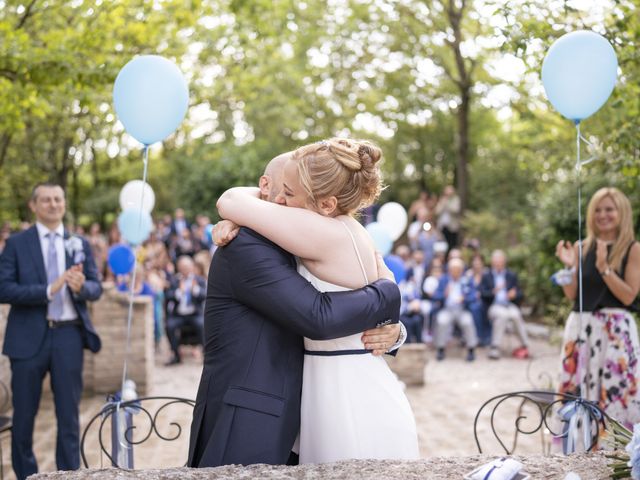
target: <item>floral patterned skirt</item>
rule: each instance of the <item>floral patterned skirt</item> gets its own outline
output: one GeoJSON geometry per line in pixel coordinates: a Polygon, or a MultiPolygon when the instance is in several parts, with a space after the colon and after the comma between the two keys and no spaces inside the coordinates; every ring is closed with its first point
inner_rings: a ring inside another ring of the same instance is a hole
{"type": "Polygon", "coordinates": [[[626,310],[622,309],[607,308],[593,312],[583,312],[581,317],[577,312],[572,312],[567,321],[564,333],[561,376],[559,392],[577,395],[597,403],[608,415],[629,426],[640,422],[640,394],[638,390],[640,379],[640,365],[638,361],[640,354],[640,346],[635,318],[626,310]]]}

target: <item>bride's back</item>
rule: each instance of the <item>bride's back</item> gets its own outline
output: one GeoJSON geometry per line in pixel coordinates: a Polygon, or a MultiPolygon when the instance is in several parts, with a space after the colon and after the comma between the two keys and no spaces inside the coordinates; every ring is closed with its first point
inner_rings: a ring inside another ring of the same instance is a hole
{"type": "Polygon", "coordinates": [[[374,248],[370,236],[364,227],[351,216],[340,216],[335,218],[335,222],[342,223],[339,227],[342,231],[343,240],[334,242],[333,247],[322,252],[318,260],[309,260],[301,259],[304,266],[314,275],[324,281],[350,289],[357,289],[378,279],[377,267],[374,248]]]}

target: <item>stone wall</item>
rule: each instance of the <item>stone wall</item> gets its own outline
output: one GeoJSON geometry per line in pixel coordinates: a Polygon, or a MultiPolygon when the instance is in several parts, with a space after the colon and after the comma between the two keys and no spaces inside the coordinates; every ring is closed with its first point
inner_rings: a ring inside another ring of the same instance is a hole
{"type": "MultiPolygon", "coordinates": [[[[86,392],[101,393],[110,393],[120,390],[125,355],[129,296],[115,290],[110,284],[104,284],[104,292],[100,299],[90,305],[90,313],[93,324],[102,341],[102,349],[96,355],[85,350],[84,384],[86,392]]],[[[145,395],[152,385],[154,367],[153,306],[151,297],[142,296],[134,298],[132,315],[130,348],[127,365],[127,377],[133,379],[137,386],[137,391],[140,396],[145,395]]]]}
{"type": "MultiPolygon", "coordinates": [[[[96,355],[85,349],[83,376],[85,394],[102,393],[110,393],[120,390],[125,352],[128,309],[128,295],[117,292],[110,284],[105,284],[103,293],[100,300],[89,305],[90,315],[94,326],[102,341],[102,350],[96,355]]],[[[131,343],[128,364],[128,377],[136,382],[138,394],[145,395],[151,386],[154,368],[153,311],[152,300],[148,297],[134,297],[131,331],[131,343]]],[[[0,358],[0,380],[9,386],[11,377],[9,358],[3,355],[0,358]]],[[[4,340],[9,305],[0,305],[0,346],[4,340]]],[[[45,394],[50,393],[50,382],[46,378],[42,387],[45,394]]]]}
{"type": "MultiPolygon", "coordinates": [[[[179,468],[130,471],[109,469],[46,473],[30,476],[30,480],[82,480],[112,478],[146,480],[228,480],[266,478],[285,480],[307,479],[312,480],[335,480],[339,479],[374,480],[400,479],[405,480],[441,480],[462,479],[464,475],[481,465],[494,459],[496,457],[478,455],[467,457],[437,457],[411,461],[392,461],[356,460],[320,465],[303,465],[294,467],[261,465],[254,465],[246,467],[234,466],[200,469],[179,468]]],[[[609,479],[612,471],[607,465],[608,460],[603,452],[587,454],[540,456],[513,456],[517,460],[522,462],[531,479],[548,479],[561,480],[570,472],[575,472],[582,480],[609,479]]]]}

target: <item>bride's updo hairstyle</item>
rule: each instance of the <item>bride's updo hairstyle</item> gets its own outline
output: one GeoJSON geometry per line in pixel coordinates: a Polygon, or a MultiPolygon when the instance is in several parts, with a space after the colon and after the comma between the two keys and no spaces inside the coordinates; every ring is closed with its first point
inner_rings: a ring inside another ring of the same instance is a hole
{"type": "Polygon", "coordinates": [[[337,201],[336,214],[351,214],[372,204],[378,197],[382,189],[382,180],[378,163],[383,155],[380,148],[366,140],[355,140],[340,138],[333,138],[301,147],[294,151],[292,159],[298,163],[298,170],[301,184],[309,197],[309,201],[313,206],[317,206],[319,201],[335,195],[337,201]]]}

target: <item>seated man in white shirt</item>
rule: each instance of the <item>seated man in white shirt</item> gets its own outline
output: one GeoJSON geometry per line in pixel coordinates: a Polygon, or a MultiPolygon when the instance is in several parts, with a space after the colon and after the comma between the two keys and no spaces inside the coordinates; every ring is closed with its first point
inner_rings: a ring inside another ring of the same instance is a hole
{"type": "Polygon", "coordinates": [[[491,270],[485,273],[482,278],[480,288],[481,297],[488,310],[488,316],[492,326],[491,348],[489,354],[489,358],[497,360],[500,356],[500,349],[504,333],[508,322],[512,322],[521,342],[521,346],[515,349],[511,354],[516,358],[525,359],[529,357],[528,344],[528,338],[519,304],[522,299],[522,292],[518,283],[517,275],[506,267],[506,254],[500,250],[496,250],[492,253],[491,262],[491,270]]]}
{"type": "Polygon", "coordinates": [[[474,350],[478,342],[473,318],[468,306],[475,298],[474,285],[463,275],[465,266],[463,260],[459,258],[452,258],[448,263],[447,273],[440,278],[438,287],[433,296],[434,301],[439,302],[442,306],[436,316],[436,331],[435,344],[437,348],[437,360],[443,360],[445,356],[445,347],[451,335],[454,323],[461,329],[464,341],[468,349],[466,360],[471,361],[475,360],[474,350]]]}

